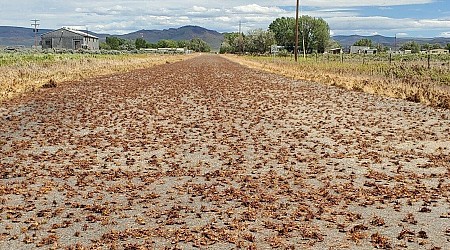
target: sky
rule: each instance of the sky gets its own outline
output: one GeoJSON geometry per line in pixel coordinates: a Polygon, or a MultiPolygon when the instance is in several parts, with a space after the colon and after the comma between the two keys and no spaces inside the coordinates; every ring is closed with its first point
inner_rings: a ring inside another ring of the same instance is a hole
{"type": "MultiPolygon", "coordinates": [[[[8,26],[31,27],[31,19],[40,19],[40,28],[53,29],[64,27],[70,27],[89,30],[97,33],[118,34],[123,34],[145,29],[149,30],[158,29],[176,28],[187,25],[196,25],[221,32],[231,32],[238,31],[240,21],[244,32],[260,28],[267,29],[270,23],[278,17],[295,17],[296,1],[292,0],[262,0],[258,1],[236,0],[209,1],[203,0],[133,0],[129,1],[121,0],[79,0],[75,1],[53,0],[20,0],[16,1],[6,0],[0,0],[0,26],[8,26]]],[[[450,0],[300,0],[301,14],[322,18],[329,24],[332,35],[378,35],[404,37],[450,37],[450,0]]]]}

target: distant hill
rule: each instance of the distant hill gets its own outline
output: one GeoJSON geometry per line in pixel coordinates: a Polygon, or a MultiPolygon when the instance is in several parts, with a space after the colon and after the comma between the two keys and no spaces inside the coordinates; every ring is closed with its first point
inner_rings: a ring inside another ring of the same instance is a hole
{"type": "MultiPolygon", "coordinates": [[[[178,28],[173,28],[162,30],[142,30],[123,35],[98,34],[90,31],[88,32],[98,37],[102,40],[104,40],[109,36],[113,36],[133,40],[137,38],[142,37],[149,42],[154,43],[160,40],[166,39],[169,40],[190,40],[194,38],[199,38],[207,42],[214,50],[218,50],[224,38],[224,34],[211,30],[197,26],[185,26],[178,28]]],[[[34,43],[34,34],[32,28],[28,28],[5,26],[0,26],[0,46],[4,46],[23,45],[30,48],[34,43]]],[[[381,44],[388,47],[394,48],[396,42],[394,37],[387,37],[379,35],[371,36],[361,36],[357,35],[343,36],[338,35],[331,37],[341,44],[343,48],[348,48],[357,41],[364,38],[372,40],[373,44],[381,44]]],[[[406,38],[402,37],[397,39],[397,46],[399,47],[404,43],[411,41],[415,41],[421,44],[426,43],[434,44],[437,43],[444,46],[450,42],[450,38],[436,37],[438,38],[406,38]]],[[[52,30],[46,29],[40,29],[37,36],[52,30]]]]}
{"type": "Polygon", "coordinates": [[[344,36],[338,35],[331,38],[340,43],[343,48],[348,48],[358,41],[362,39],[370,39],[374,45],[379,44],[389,47],[394,48],[397,43],[397,47],[399,47],[403,44],[407,42],[414,41],[420,44],[424,44],[427,43],[431,44],[435,44],[437,43],[442,45],[440,46],[444,46],[450,42],[450,38],[439,37],[435,38],[405,38],[403,37],[395,39],[395,37],[387,37],[379,35],[371,36],[362,36],[356,35],[344,36]]]}
{"type": "MultiPolygon", "coordinates": [[[[35,44],[34,43],[34,36],[33,29],[31,28],[14,27],[6,26],[0,26],[0,45],[5,46],[24,45],[22,46],[30,47],[35,44]]],[[[39,30],[38,35],[38,36],[51,30],[42,29],[44,30],[39,30]]],[[[40,41],[40,37],[38,37],[38,42],[40,41]]]]}
{"type": "Polygon", "coordinates": [[[213,49],[219,49],[224,37],[223,34],[216,31],[210,30],[197,26],[186,26],[179,28],[174,28],[162,30],[142,30],[131,33],[117,37],[134,40],[140,37],[144,38],[147,42],[155,43],[161,40],[174,40],[178,41],[183,40],[190,40],[194,38],[199,38],[203,40],[209,44],[213,49]]]}
{"type": "MultiPolygon", "coordinates": [[[[216,31],[210,30],[197,26],[186,26],[179,28],[174,28],[163,30],[142,30],[123,35],[98,34],[90,31],[89,33],[98,37],[102,40],[109,36],[113,36],[121,38],[133,40],[137,38],[142,37],[149,42],[154,43],[160,40],[166,39],[169,40],[190,40],[194,38],[200,38],[206,42],[214,49],[219,49],[224,37],[223,34],[216,31]]],[[[4,26],[0,26],[0,45],[4,46],[23,45],[30,48],[34,43],[34,34],[32,28],[27,28],[4,26]]],[[[52,30],[44,29],[38,31],[38,36],[52,30]]]]}

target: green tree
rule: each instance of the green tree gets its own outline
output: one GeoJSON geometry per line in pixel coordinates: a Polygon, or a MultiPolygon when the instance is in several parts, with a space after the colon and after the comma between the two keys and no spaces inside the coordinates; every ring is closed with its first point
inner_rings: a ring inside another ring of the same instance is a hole
{"type": "Polygon", "coordinates": [[[269,26],[269,30],[273,32],[277,43],[278,45],[283,46],[287,48],[293,48],[295,41],[295,18],[289,17],[282,17],[274,20],[269,26]]]}
{"type": "Polygon", "coordinates": [[[211,47],[206,42],[199,38],[193,38],[189,43],[189,47],[187,48],[196,52],[209,52],[211,51],[211,47]]]}
{"type": "MultiPolygon", "coordinates": [[[[304,40],[304,42],[306,51],[309,53],[316,51],[320,53],[324,52],[328,44],[330,37],[330,32],[329,25],[321,18],[316,18],[309,16],[301,16],[299,19],[299,34],[300,48],[303,48],[302,44],[304,40]]],[[[273,32],[278,45],[282,45],[291,50],[294,46],[295,40],[295,18],[285,17],[275,19],[269,26],[269,30],[273,32]]]]}
{"type": "Polygon", "coordinates": [[[400,50],[404,50],[403,51],[407,50],[411,50],[412,53],[419,53],[420,51],[420,45],[417,43],[413,41],[409,42],[408,42],[404,44],[400,47],[400,50]]]}
{"type": "Polygon", "coordinates": [[[331,39],[330,39],[327,46],[327,49],[331,49],[342,48],[342,46],[338,41],[331,39]]]}
{"type": "Polygon", "coordinates": [[[107,37],[106,39],[106,43],[109,47],[109,48],[113,50],[117,50],[121,49],[121,45],[122,46],[127,42],[125,41],[127,40],[116,37],[107,37]]]}
{"type": "Polygon", "coordinates": [[[149,47],[149,45],[146,40],[145,40],[142,38],[137,38],[135,41],[135,45],[136,49],[147,48],[149,47]]]}
{"type": "Polygon", "coordinates": [[[129,40],[128,40],[123,39],[123,44],[119,46],[119,49],[122,50],[132,50],[136,49],[135,43],[133,41],[129,40]]]}
{"type": "Polygon", "coordinates": [[[249,32],[247,36],[245,38],[245,50],[246,52],[257,53],[263,54],[270,50],[270,46],[274,44],[275,42],[275,37],[272,31],[265,31],[261,29],[257,29],[249,32]]]}
{"type": "Polygon", "coordinates": [[[442,48],[441,44],[437,43],[436,43],[432,45],[432,49],[442,49],[442,48]]]}
{"type": "Polygon", "coordinates": [[[239,51],[239,43],[238,45],[239,33],[237,32],[233,32],[235,33],[228,33],[224,34],[224,40],[222,44],[220,49],[220,53],[235,53],[239,51]]]}
{"type": "Polygon", "coordinates": [[[450,44],[449,42],[446,46],[446,49],[450,51],[450,44]]]}
{"type": "Polygon", "coordinates": [[[376,48],[378,52],[385,52],[389,49],[387,47],[382,45],[383,44],[378,43],[375,47],[375,50],[376,48]]]}
{"type": "Polygon", "coordinates": [[[353,45],[356,46],[360,46],[371,47],[373,46],[372,41],[372,40],[365,38],[363,39],[361,39],[354,43],[353,45]]]}
{"type": "Polygon", "coordinates": [[[105,50],[111,50],[111,46],[107,43],[105,42],[101,42],[99,45],[100,49],[105,50]]]}
{"type": "Polygon", "coordinates": [[[178,44],[177,41],[171,40],[161,40],[157,42],[157,47],[160,48],[177,48],[178,44]]]}
{"type": "Polygon", "coordinates": [[[190,42],[187,40],[179,40],[181,41],[177,41],[177,47],[180,48],[186,48],[188,47],[190,42]]]}
{"type": "Polygon", "coordinates": [[[420,49],[424,51],[428,51],[428,50],[432,49],[432,46],[428,43],[424,43],[426,44],[422,44],[420,47],[420,49]]]}

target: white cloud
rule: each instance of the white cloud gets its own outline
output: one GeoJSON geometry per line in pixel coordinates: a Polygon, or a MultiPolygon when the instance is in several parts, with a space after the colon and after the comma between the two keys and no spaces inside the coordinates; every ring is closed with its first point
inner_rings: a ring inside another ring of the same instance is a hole
{"type": "Polygon", "coordinates": [[[372,30],[397,30],[401,31],[402,29],[406,30],[429,29],[444,29],[450,28],[450,20],[424,19],[423,20],[407,18],[400,19],[388,18],[390,17],[376,16],[367,17],[359,16],[354,16],[352,17],[335,17],[326,19],[333,25],[331,25],[333,29],[344,30],[365,30],[363,29],[372,30]]]}
{"type": "Polygon", "coordinates": [[[440,36],[441,37],[445,37],[450,38],[450,31],[445,32],[440,33],[439,37],[440,36]]]}
{"type": "Polygon", "coordinates": [[[208,9],[204,7],[197,6],[193,6],[192,10],[195,12],[204,12],[208,11],[208,9]]]}
{"type": "Polygon", "coordinates": [[[327,0],[307,0],[303,1],[303,6],[324,7],[352,7],[375,6],[392,6],[409,5],[424,4],[431,3],[435,0],[397,0],[393,1],[383,0],[335,0],[331,1],[327,0]]]}
{"type": "Polygon", "coordinates": [[[251,5],[239,6],[233,7],[233,10],[240,13],[244,13],[261,14],[269,14],[280,13],[284,13],[285,11],[278,7],[267,7],[261,6],[257,4],[249,4],[251,5]]]}

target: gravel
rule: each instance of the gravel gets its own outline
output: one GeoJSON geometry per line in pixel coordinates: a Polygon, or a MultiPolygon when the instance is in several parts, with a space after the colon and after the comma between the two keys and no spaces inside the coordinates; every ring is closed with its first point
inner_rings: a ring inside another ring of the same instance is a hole
{"type": "Polygon", "coordinates": [[[81,249],[85,248],[224,249],[244,248],[257,249],[277,248],[308,249],[370,249],[376,248],[450,249],[450,111],[307,82],[296,81],[244,67],[217,56],[204,55],[189,60],[126,73],[60,84],[56,88],[46,89],[2,103],[0,109],[0,249],[81,249]]]}

